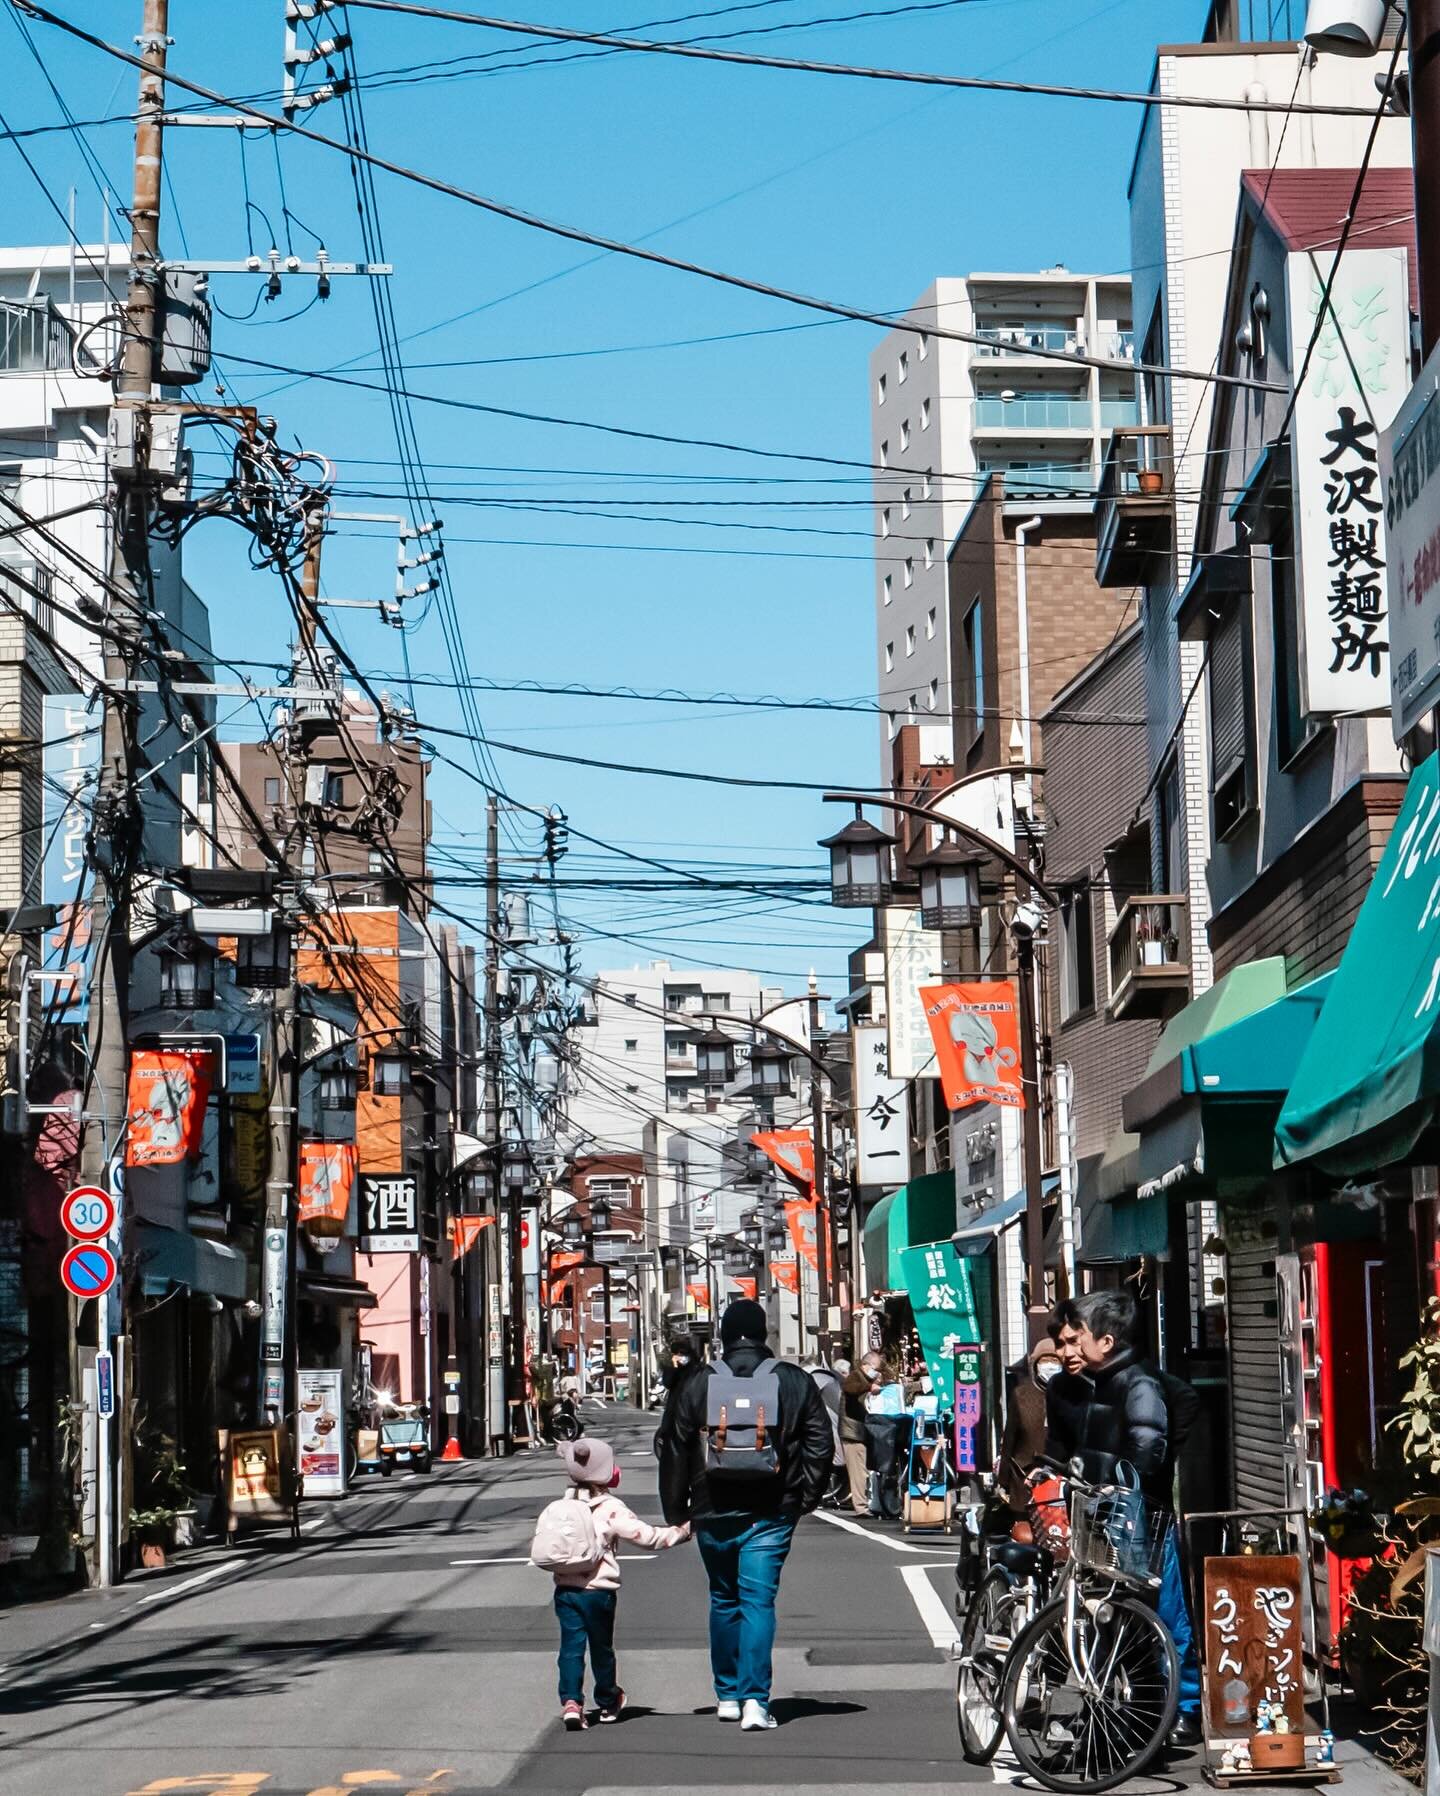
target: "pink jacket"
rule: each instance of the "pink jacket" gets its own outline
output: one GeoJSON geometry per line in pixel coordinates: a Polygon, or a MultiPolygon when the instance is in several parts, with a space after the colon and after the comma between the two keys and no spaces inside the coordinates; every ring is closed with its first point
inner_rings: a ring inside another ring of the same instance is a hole
{"type": "Polygon", "coordinates": [[[589,1572],[571,1570],[554,1573],[557,1588],[618,1590],[622,1580],[614,1545],[617,1540],[624,1540],[647,1550],[662,1550],[680,1543],[690,1536],[685,1525],[655,1527],[642,1520],[611,1491],[572,1485],[572,1491],[588,1499],[604,1551],[599,1563],[589,1572]]]}

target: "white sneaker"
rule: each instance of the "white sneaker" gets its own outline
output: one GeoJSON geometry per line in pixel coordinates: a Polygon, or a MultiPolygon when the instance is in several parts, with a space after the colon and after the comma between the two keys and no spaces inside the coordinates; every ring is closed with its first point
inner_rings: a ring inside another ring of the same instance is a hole
{"type": "Polygon", "coordinates": [[[741,1718],[741,1727],[744,1732],[777,1728],[778,1723],[765,1705],[754,1698],[745,1701],[741,1718]]]}
{"type": "Polygon", "coordinates": [[[738,1700],[730,1699],[718,1699],[716,1713],[718,1720],[725,1722],[735,1722],[741,1720],[741,1705],[738,1700]]]}

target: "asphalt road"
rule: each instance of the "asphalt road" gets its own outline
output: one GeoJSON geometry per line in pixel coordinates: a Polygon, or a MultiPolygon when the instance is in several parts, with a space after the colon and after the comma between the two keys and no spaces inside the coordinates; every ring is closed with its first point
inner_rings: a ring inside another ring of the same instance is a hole
{"type": "MultiPolygon", "coordinates": [[[[175,1571],[0,1619],[0,1796],[153,1796],[176,1791],[341,1796],[363,1788],[461,1796],[496,1789],[590,1796],[666,1791],[737,1796],[836,1796],[894,1788],[915,1796],[941,1796],[963,1783],[1017,1782],[1003,1764],[976,1772],[958,1757],[949,1663],[952,1543],[814,1518],[803,1523],[782,1582],[775,1708],[782,1727],[761,1735],[716,1722],[708,1673],[705,1576],[693,1546],[624,1560],[618,1632],[621,1677],[632,1703],[621,1725],[568,1736],[558,1724],[550,1579],[524,1562],[535,1514],[564,1484],[553,1457],[536,1454],[365,1484],[352,1498],[312,1513],[298,1549],[267,1545],[188,1556],[175,1571]]],[[[650,1416],[590,1410],[586,1422],[621,1450],[626,1500],[658,1521],[650,1416]]],[[[1131,1790],[1172,1791],[1197,1779],[1194,1761],[1131,1790]]]]}

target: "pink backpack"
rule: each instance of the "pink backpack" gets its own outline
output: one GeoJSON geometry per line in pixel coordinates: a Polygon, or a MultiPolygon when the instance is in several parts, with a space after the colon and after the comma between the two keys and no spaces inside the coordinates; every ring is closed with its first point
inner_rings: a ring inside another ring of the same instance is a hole
{"type": "Polygon", "coordinates": [[[594,1571],[603,1557],[604,1545],[589,1501],[576,1489],[549,1504],[538,1516],[530,1552],[530,1562],[538,1568],[554,1573],[594,1571]]]}

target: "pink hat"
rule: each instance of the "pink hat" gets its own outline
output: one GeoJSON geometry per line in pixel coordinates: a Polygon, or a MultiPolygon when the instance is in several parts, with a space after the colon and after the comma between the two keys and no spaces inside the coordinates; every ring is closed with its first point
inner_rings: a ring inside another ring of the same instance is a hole
{"type": "Polygon", "coordinates": [[[558,1451],[573,1482],[584,1485],[608,1486],[613,1478],[615,1467],[614,1449],[601,1439],[583,1438],[577,1441],[558,1444],[558,1451]]]}

